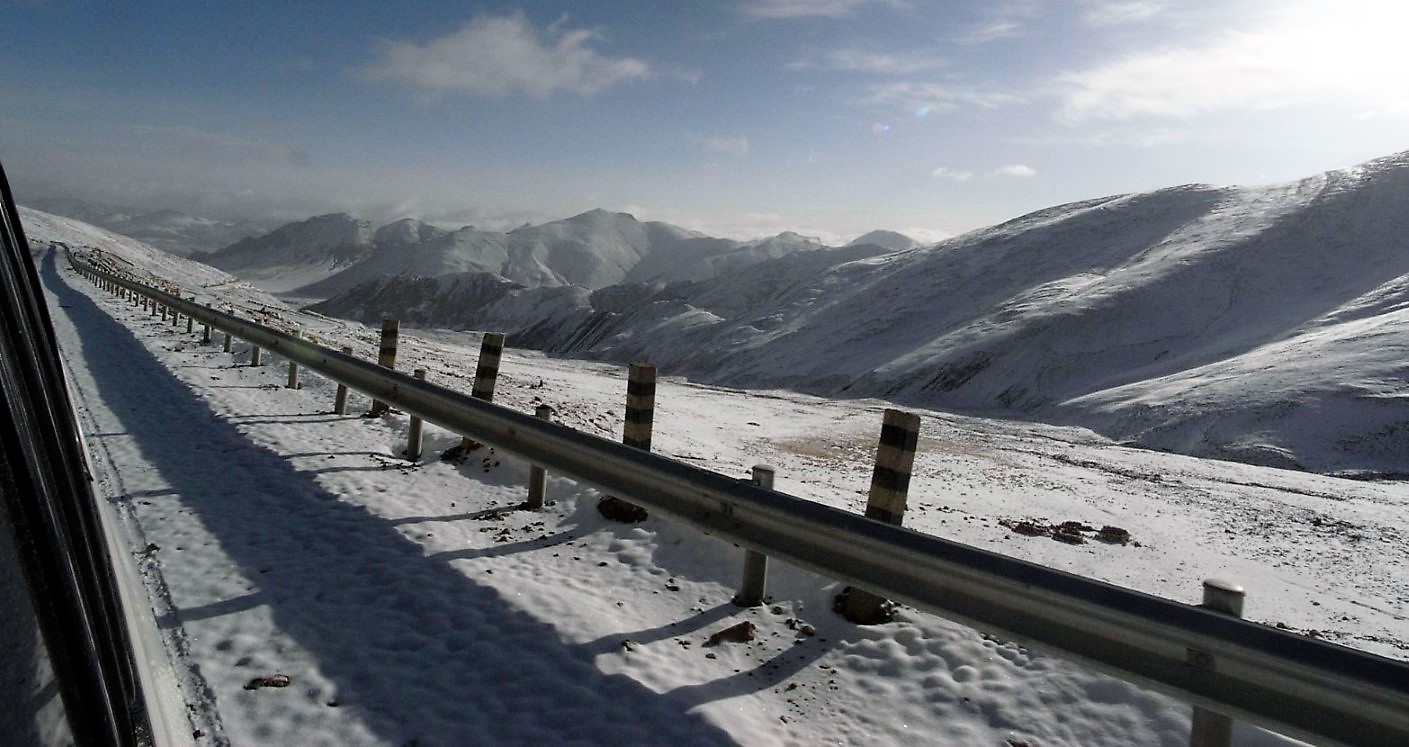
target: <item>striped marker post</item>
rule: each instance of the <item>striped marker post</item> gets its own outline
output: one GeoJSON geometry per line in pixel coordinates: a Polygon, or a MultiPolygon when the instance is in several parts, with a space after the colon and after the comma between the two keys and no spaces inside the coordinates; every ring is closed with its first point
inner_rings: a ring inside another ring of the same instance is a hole
{"type": "MultiPolygon", "coordinates": [[[[486,333],[483,338],[472,386],[471,397],[492,403],[496,386],[498,373],[506,336],[500,333],[486,333]]],[[[462,454],[479,448],[480,444],[469,438],[463,437],[460,447],[462,454]]]]}
{"type": "MultiPolygon", "coordinates": [[[[382,325],[381,338],[377,365],[394,370],[399,340],[399,321],[395,319],[384,319],[382,325]]],[[[374,399],[368,417],[375,417],[385,413],[390,409],[387,404],[379,400],[374,399]]]]}
{"type": "MultiPolygon", "coordinates": [[[[649,451],[651,446],[656,382],[656,366],[644,363],[631,363],[629,367],[623,434],[623,445],[649,451]]],[[[606,518],[627,523],[643,522],[649,515],[645,509],[613,496],[606,496],[598,502],[598,511],[606,518]]]]}
{"type": "MultiPolygon", "coordinates": [[[[422,455],[422,440],[423,422],[420,417],[412,416],[410,419],[408,435],[408,445],[406,451],[407,459],[414,462],[419,460],[422,455]]],[[[425,380],[427,373],[426,369],[415,369],[413,374],[416,379],[425,380]]]]}
{"type": "MultiPolygon", "coordinates": [[[[734,604],[741,607],[754,607],[762,604],[766,593],[767,573],[767,555],[753,550],[745,550],[742,580],[739,591],[733,600],[734,604]]],[[[773,490],[776,471],[772,466],[760,464],[752,467],[752,480],[755,485],[769,490],[773,490]]]]}
{"type": "MultiPolygon", "coordinates": [[[[348,394],[348,388],[346,384],[339,383],[336,390],[334,406],[334,414],[339,415],[345,415],[346,411],[348,394]]],[[[340,351],[349,356],[353,354],[353,349],[349,346],[343,346],[340,351]]]]}
{"type": "Polygon", "coordinates": [[[649,451],[651,447],[656,381],[656,368],[653,364],[631,363],[629,368],[623,439],[625,445],[649,451]]]}
{"type": "MultiPolygon", "coordinates": [[[[906,508],[906,500],[920,428],[920,418],[914,414],[892,409],[885,410],[865,517],[900,527],[906,508]]],[[[847,596],[843,615],[853,623],[872,624],[885,621],[887,603],[884,598],[852,586],[847,596]]]]}

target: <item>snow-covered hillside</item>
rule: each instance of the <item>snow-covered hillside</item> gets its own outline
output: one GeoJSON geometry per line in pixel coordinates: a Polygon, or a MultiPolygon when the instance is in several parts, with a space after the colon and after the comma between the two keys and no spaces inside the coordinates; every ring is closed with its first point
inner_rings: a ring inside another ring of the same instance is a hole
{"type": "MultiPolygon", "coordinates": [[[[465,464],[400,458],[410,424],[401,413],[363,419],[367,398],[354,394],[350,415],[330,416],[334,385],[306,371],[301,389],[289,389],[278,357],[252,368],[246,343],[225,354],[69,273],[51,247],[59,243],[142,268],[152,262],[164,278],[217,303],[250,308],[267,295],[224,274],[89,227],[25,210],[21,218],[31,239],[91,452],[95,491],[122,516],[128,551],[145,579],[184,701],[174,707],[209,744],[611,744],[671,742],[685,744],[1187,745],[1190,707],[1038,651],[906,607],[887,625],[856,627],[830,610],[841,583],[773,561],[767,606],[745,611],[730,604],[742,560],[739,548],[657,516],[631,527],[608,523],[596,513],[597,492],[557,474],[549,477],[550,504],[544,511],[518,511],[529,465],[486,448],[465,464]],[[708,644],[714,634],[745,621],[755,625],[753,642],[708,644]],[[289,687],[252,687],[279,673],[289,687]]],[[[905,524],[921,531],[1172,599],[1195,602],[1201,577],[1227,576],[1249,587],[1246,618],[1395,658],[1409,656],[1403,572],[1409,558],[1401,521],[1409,496],[1403,482],[1363,482],[1123,448],[1082,429],[921,411],[923,426],[905,524]],[[1122,526],[1132,532],[1129,544],[1068,544],[1012,531],[1018,520],[1122,526]]],[[[883,403],[871,400],[830,401],[783,391],[740,391],[662,378],[657,394],[655,449],[679,459],[742,478],[760,460],[777,466],[779,489],[826,505],[861,511],[883,403]]],[[[549,403],[556,420],[589,433],[620,437],[624,367],[567,360],[505,350],[495,402],[525,412],[549,403]]],[[[429,379],[467,391],[480,340],[470,333],[403,330],[400,366],[429,369],[429,379]]],[[[377,332],[362,325],[280,307],[271,300],[267,313],[367,360],[376,356],[377,332]]],[[[507,294],[492,307],[572,290],[601,309],[628,309],[664,288],[634,284],[601,290],[538,288],[507,294]]],[[[717,309],[796,291],[781,274],[763,273],[749,292],[708,284],[678,286],[717,309]]],[[[803,287],[828,274],[838,258],[811,252],[788,256],[803,287]]],[[[1234,744],[1287,746],[1294,743],[1239,723],[1234,744]]],[[[459,443],[459,437],[427,425],[428,452],[459,443]]],[[[874,247],[840,250],[851,264],[883,258],[874,247]]]]}
{"type": "MultiPolygon", "coordinates": [[[[827,395],[878,396],[915,404],[1078,423],[1151,448],[1326,471],[1409,472],[1409,389],[1402,384],[1409,318],[1409,154],[1401,154],[1284,185],[1245,188],[1196,185],[1090,200],[1049,208],[927,247],[854,258],[807,251],[702,283],[615,294],[613,309],[579,305],[575,323],[559,314],[546,331],[538,307],[510,294],[518,316],[493,309],[479,320],[556,353],[620,360],[648,358],[669,372],[734,386],[788,387],[827,395]],[[823,261],[787,262],[806,255],[823,261]]],[[[320,307],[334,314],[366,306],[376,287],[365,287],[320,307]]]]}
{"type": "Polygon", "coordinates": [[[318,216],[301,222],[287,224],[266,235],[247,238],[209,255],[201,257],[201,261],[244,278],[271,292],[286,292],[314,282],[355,264],[372,254],[374,231],[372,224],[341,213],[318,216]]]}

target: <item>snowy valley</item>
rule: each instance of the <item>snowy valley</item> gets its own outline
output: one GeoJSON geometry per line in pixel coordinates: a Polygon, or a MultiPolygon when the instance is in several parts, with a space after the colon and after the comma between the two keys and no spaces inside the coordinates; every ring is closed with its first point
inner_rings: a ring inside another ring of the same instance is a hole
{"type": "MultiPolygon", "coordinates": [[[[1284,186],[1256,188],[1187,187],[1060,206],[923,248],[878,235],[844,248],[788,239],[695,251],[708,237],[631,244],[670,231],[599,211],[551,225],[493,272],[467,270],[465,244],[410,221],[379,228],[327,215],[239,245],[247,280],[73,220],[22,210],[93,448],[100,495],[120,510],[175,662],[193,726],[214,743],[660,742],[778,744],[873,741],[901,744],[1187,744],[1190,707],[1081,667],[911,609],[883,627],[852,627],[829,609],[840,584],[787,566],[774,568],[767,606],[745,611],[730,604],[742,556],[738,548],[658,518],[630,528],[600,518],[595,490],[552,476],[548,511],[518,511],[528,465],[489,450],[463,464],[401,460],[408,419],[329,416],[333,385],[309,375],[300,390],[284,390],[282,365],[249,366],[247,344],[226,353],[90,287],[64,269],[57,247],[94,252],[177,285],[188,295],[374,359],[381,316],[403,319],[401,368],[426,367],[432,381],[469,389],[481,329],[502,329],[523,347],[506,351],[496,402],[525,412],[544,402],[570,427],[619,438],[625,361],[645,356],[661,365],[655,448],[678,459],[742,478],[760,461],[777,466],[779,490],[860,513],[882,408],[898,401],[924,418],[907,527],[1164,597],[1195,602],[1201,578],[1226,575],[1249,587],[1247,618],[1397,659],[1409,659],[1405,485],[1313,472],[1406,472],[1400,439],[1404,220],[1394,206],[1409,194],[1409,157],[1401,156],[1284,186]],[[1127,528],[1129,544],[1054,542],[1013,528],[1070,521],[1127,528]],[[309,309],[287,301],[345,273],[367,278],[309,309]],[[425,275],[370,276],[397,240],[425,275]],[[584,266],[579,255],[599,230],[621,239],[613,261],[584,266]],[[705,646],[711,634],[745,619],[759,631],[753,643],[705,646]],[[296,684],[280,691],[244,687],[277,672],[296,684]],[[563,259],[599,284],[568,284],[563,259]],[[649,265],[658,247],[688,263],[649,265]]],[[[1238,745],[1285,744],[1291,740],[1239,724],[1238,745]]],[[[449,448],[459,437],[430,427],[430,450],[449,448]]]]}

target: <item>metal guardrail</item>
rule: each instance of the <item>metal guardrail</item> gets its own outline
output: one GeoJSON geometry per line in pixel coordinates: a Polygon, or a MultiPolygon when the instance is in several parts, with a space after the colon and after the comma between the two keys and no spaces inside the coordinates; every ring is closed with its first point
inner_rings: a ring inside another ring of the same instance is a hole
{"type": "Polygon", "coordinates": [[[882,523],[561,426],[456,392],[172,295],[70,258],[76,269],[137,292],[372,397],[459,434],[494,445],[544,467],[678,519],[743,546],[1016,641],[1092,665],[1118,677],[1290,736],[1328,744],[1409,746],[1409,664],[1340,646],[882,523]]]}

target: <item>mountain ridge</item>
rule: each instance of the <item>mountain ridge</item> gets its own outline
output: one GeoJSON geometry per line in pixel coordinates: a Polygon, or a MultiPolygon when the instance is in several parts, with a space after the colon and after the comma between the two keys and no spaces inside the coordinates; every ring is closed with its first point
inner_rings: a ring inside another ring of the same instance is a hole
{"type": "MultiPolygon", "coordinates": [[[[614,300],[608,309],[584,297],[513,291],[479,308],[473,324],[509,332],[514,342],[558,354],[623,361],[649,359],[668,372],[724,386],[792,388],[826,396],[875,397],[923,406],[1080,424],[1152,448],[1322,471],[1409,471],[1409,396],[1400,362],[1409,349],[1409,190],[1409,152],[1287,183],[1257,187],[1191,185],[1083,200],[1043,209],[925,247],[851,255],[799,251],[705,280],[597,290],[614,300]]],[[[322,307],[354,306],[357,299],[343,296],[322,307]]]]}
{"type": "Polygon", "coordinates": [[[329,298],[371,280],[399,275],[433,277],[485,271],[526,287],[576,285],[592,290],[623,282],[665,282],[708,279],[721,273],[792,253],[822,247],[818,240],[788,232],[748,242],[713,237],[658,221],[638,221],[633,215],[598,208],[560,220],[498,232],[468,226],[448,231],[408,217],[377,227],[344,214],[324,215],[285,225],[263,236],[246,239],[200,259],[211,265],[235,273],[269,290],[305,298],[329,298]],[[329,239],[335,223],[343,233],[329,239]],[[346,236],[356,230],[356,240],[346,236]]]}

